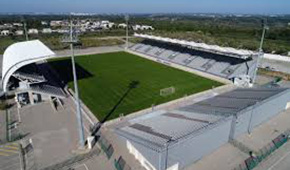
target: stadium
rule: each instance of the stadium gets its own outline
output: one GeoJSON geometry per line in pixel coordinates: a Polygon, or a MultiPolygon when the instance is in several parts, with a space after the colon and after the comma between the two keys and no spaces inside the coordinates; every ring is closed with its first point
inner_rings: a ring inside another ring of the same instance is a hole
{"type": "MultiPolygon", "coordinates": [[[[133,155],[145,169],[151,170],[160,169],[168,169],[173,170],[182,169],[212,152],[224,144],[233,140],[240,135],[251,132],[253,128],[265,122],[290,106],[290,90],[286,88],[253,87],[258,64],[258,54],[251,51],[235,49],[173,39],[141,34],[135,34],[135,36],[144,39],[142,42],[130,45],[128,49],[119,52],[100,54],[85,55],[76,57],[76,67],[81,100],[101,123],[118,122],[114,129],[119,138],[125,142],[129,153],[133,155]],[[192,100],[185,104],[176,104],[175,109],[154,109],[159,105],[169,102],[173,102],[181,98],[212,90],[225,84],[230,84],[234,86],[224,92],[210,96],[204,96],[198,101],[192,100]],[[139,113],[147,109],[151,110],[143,114],[139,113]],[[127,122],[122,122],[123,117],[127,122]]],[[[45,101],[50,101],[55,108],[62,105],[62,99],[72,96],[73,82],[70,59],[66,57],[60,57],[38,40],[15,43],[7,48],[3,55],[2,68],[2,86],[3,94],[15,94],[19,107],[36,104],[45,101]]]]}

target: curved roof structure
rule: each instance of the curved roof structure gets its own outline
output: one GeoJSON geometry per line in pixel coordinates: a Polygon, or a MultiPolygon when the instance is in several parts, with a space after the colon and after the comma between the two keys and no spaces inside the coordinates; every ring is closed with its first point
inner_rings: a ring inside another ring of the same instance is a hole
{"type": "Polygon", "coordinates": [[[40,41],[38,40],[31,40],[33,41],[28,41],[16,43],[9,46],[5,51],[3,55],[2,70],[2,87],[4,92],[8,91],[7,90],[7,86],[9,79],[14,72],[20,68],[26,65],[40,61],[51,57],[55,56],[55,53],[52,51],[40,41]]]}
{"type": "Polygon", "coordinates": [[[215,45],[210,45],[203,43],[197,43],[193,41],[189,41],[174,39],[163,37],[150,35],[144,34],[140,34],[134,33],[134,36],[137,37],[154,40],[159,41],[176,44],[187,46],[189,46],[197,50],[200,50],[208,52],[213,53],[219,54],[242,59],[247,59],[251,57],[256,56],[259,54],[257,53],[249,50],[237,49],[229,47],[222,47],[215,45]]]}

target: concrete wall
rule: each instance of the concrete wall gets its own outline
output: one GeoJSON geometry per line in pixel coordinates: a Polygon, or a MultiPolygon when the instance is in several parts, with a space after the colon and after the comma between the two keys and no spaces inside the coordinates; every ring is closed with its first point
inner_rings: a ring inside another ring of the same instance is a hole
{"type": "Polygon", "coordinates": [[[155,170],[155,169],[158,170],[161,162],[162,160],[161,161],[162,157],[160,152],[159,154],[158,152],[148,148],[143,145],[131,140],[129,142],[127,139],[126,144],[126,146],[129,152],[129,153],[133,154],[136,159],[137,160],[138,160],[140,164],[148,170],[151,170],[145,166],[143,165],[148,163],[154,167],[152,170],[155,170]]]}
{"type": "Polygon", "coordinates": [[[250,133],[251,132],[253,128],[268,120],[272,117],[278,114],[284,110],[286,109],[287,104],[290,100],[290,90],[287,90],[275,96],[270,98],[252,107],[248,108],[242,112],[238,114],[236,122],[235,130],[234,135],[236,137],[244,133],[248,133],[248,129],[250,133]]]}
{"type": "Polygon", "coordinates": [[[204,156],[209,154],[220,147],[222,145],[228,142],[228,141],[232,119],[229,118],[219,123],[215,126],[211,127],[211,129],[208,129],[203,131],[199,134],[196,136],[190,138],[181,142],[179,142],[171,148],[170,148],[168,152],[169,158],[168,163],[168,167],[173,165],[177,162],[179,162],[179,168],[181,169],[187,166],[200,159],[204,156]]]}
{"type": "MultiPolygon", "coordinates": [[[[190,137],[186,139],[181,139],[182,141],[173,144],[169,146],[168,153],[168,157],[167,168],[170,169],[182,169],[187,166],[200,159],[204,156],[212,152],[217,149],[222,145],[228,142],[230,130],[231,123],[232,119],[228,118],[228,119],[222,121],[215,125],[213,125],[208,129],[203,130],[195,136],[190,137]]],[[[165,148],[161,154],[132,141],[129,142],[139,152],[135,155],[141,154],[143,156],[138,156],[138,161],[142,164],[147,161],[157,169],[161,168],[161,169],[165,167],[166,150],[165,148]]],[[[131,149],[131,152],[134,156],[133,150],[133,153],[131,149]]]]}
{"type": "Polygon", "coordinates": [[[278,114],[286,109],[287,104],[290,100],[290,90],[288,90],[283,93],[279,94],[280,95],[273,99],[271,99],[264,104],[261,105],[254,109],[254,112],[251,125],[252,128],[259,125],[264,122],[269,120],[272,117],[278,114]]]}

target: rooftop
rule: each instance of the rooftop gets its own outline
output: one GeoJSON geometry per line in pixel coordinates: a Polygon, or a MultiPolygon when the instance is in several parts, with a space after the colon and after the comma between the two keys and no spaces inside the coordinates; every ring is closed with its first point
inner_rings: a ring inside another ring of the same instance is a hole
{"type": "Polygon", "coordinates": [[[158,151],[164,148],[165,144],[169,141],[177,142],[177,141],[187,137],[192,136],[215,125],[215,124],[220,123],[231,115],[236,113],[276,95],[286,90],[285,88],[245,88],[241,89],[238,89],[204,100],[200,102],[173,110],[167,111],[163,110],[154,112],[129,120],[129,124],[120,127],[115,130],[121,136],[152,149],[158,151]]]}

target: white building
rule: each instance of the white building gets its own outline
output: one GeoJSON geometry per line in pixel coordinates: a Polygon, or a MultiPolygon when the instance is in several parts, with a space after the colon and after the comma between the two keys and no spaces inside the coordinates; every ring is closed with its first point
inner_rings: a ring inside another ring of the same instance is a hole
{"type": "Polygon", "coordinates": [[[29,29],[28,32],[28,34],[38,34],[38,30],[33,28],[34,29],[29,29]]]}
{"type": "Polygon", "coordinates": [[[69,31],[70,30],[63,29],[59,29],[58,28],[57,33],[63,34],[64,33],[68,33],[69,31]]]}
{"type": "Polygon", "coordinates": [[[134,25],[133,28],[134,32],[135,31],[141,30],[141,25],[134,25]]]}
{"type": "Polygon", "coordinates": [[[153,30],[155,29],[151,26],[147,25],[136,25],[134,26],[133,27],[134,32],[135,31],[142,30],[153,30]]]}
{"type": "Polygon", "coordinates": [[[8,36],[10,33],[10,31],[8,30],[2,30],[1,32],[1,36],[8,36]]]}
{"type": "Polygon", "coordinates": [[[142,25],[141,28],[141,30],[153,30],[155,29],[151,26],[146,25],[142,25]]]}
{"type": "Polygon", "coordinates": [[[123,23],[119,24],[118,23],[118,28],[126,28],[127,26],[127,24],[123,23]]]}
{"type": "Polygon", "coordinates": [[[41,24],[44,25],[48,25],[48,22],[44,21],[41,21],[41,24]]]}
{"type": "Polygon", "coordinates": [[[24,25],[21,23],[13,23],[13,26],[22,27],[24,25]]]}
{"type": "Polygon", "coordinates": [[[22,30],[16,30],[15,33],[15,35],[23,35],[24,33],[24,31],[22,30]]]}
{"type": "Polygon", "coordinates": [[[55,26],[59,26],[63,25],[63,21],[51,21],[50,24],[50,26],[54,27],[55,26]]]}
{"type": "Polygon", "coordinates": [[[42,33],[47,34],[51,34],[52,32],[51,28],[43,28],[42,33]]]}
{"type": "Polygon", "coordinates": [[[9,23],[5,23],[3,26],[6,28],[13,28],[13,25],[9,23]]]}

